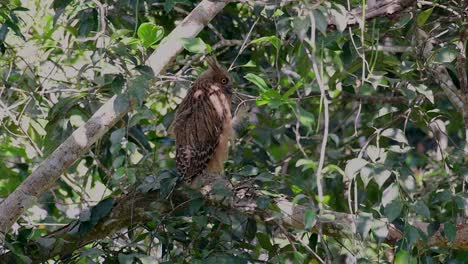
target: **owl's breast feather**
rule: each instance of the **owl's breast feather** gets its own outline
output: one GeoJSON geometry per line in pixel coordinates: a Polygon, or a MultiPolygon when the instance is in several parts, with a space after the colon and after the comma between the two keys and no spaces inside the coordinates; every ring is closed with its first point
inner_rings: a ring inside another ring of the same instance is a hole
{"type": "Polygon", "coordinates": [[[212,158],[209,162],[207,168],[208,172],[223,172],[224,168],[224,161],[226,161],[228,157],[229,145],[230,139],[234,136],[234,131],[232,127],[232,121],[230,101],[226,95],[218,92],[213,92],[209,98],[213,106],[223,123],[221,134],[219,135],[219,139],[218,144],[215,150],[212,158]]]}

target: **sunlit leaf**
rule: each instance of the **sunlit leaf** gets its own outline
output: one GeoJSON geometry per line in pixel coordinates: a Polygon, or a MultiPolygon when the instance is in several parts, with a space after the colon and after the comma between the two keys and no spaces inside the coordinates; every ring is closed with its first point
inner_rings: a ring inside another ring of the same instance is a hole
{"type": "Polygon", "coordinates": [[[416,19],[418,26],[422,27],[426,22],[432,13],[433,9],[434,8],[430,8],[418,14],[417,18],[416,19]]]}
{"type": "Polygon", "coordinates": [[[381,134],[383,136],[394,140],[400,143],[407,144],[408,144],[407,138],[406,137],[404,133],[401,129],[393,128],[387,128],[389,129],[385,129],[381,134]]]}
{"type": "Polygon", "coordinates": [[[281,40],[276,36],[265,36],[251,41],[251,44],[256,44],[269,43],[273,45],[276,49],[280,49],[281,45],[281,40]]]}
{"type": "Polygon", "coordinates": [[[312,13],[313,14],[316,26],[317,29],[324,35],[326,35],[327,30],[328,26],[328,22],[327,19],[321,11],[317,9],[314,9],[312,13]]]}
{"type": "Polygon", "coordinates": [[[359,213],[358,217],[357,218],[357,232],[364,238],[366,238],[368,235],[370,230],[371,230],[373,219],[372,220],[372,215],[368,213],[359,213]]]}
{"type": "Polygon", "coordinates": [[[436,61],[440,63],[449,63],[455,60],[457,57],[459,53],[457,50],[451,47],[444,47],[439,50],[438,51],[436,57],[436,61]]]}
{"type": "Polygon", "coordinates": [[[374,220],[372,223],[371,231],[377,238],[379,242],[384,242],[387,237],[389,233],[388,227],[386,222],[378,220],[374,220]]]}
{"type": "Polygon", "coordinates": [[[313,227],[315,225],[316,221],[316,214],[313,210],[309,209],[307,209],[304,216],[304,227],[305,229],[309,229],[313,227]]]}
{"type": "Polygon", "coordinates": [[[265,81],[265,80],[261,78],[261,77],[257,75],[252,73],[249,73],[245,75],[244,78],[248,80],[257,86],[261,91],[265,91],[265,90],[269,89],[269,87],[265,81]]]}
{"type": "Polygon", "coordinates": [[[382,204],[384,207],[399,197],[399,189],[397,184],[395,183],[393,183],[387,187],[384,191],[382,197],[382,204]]]}
{"type": "Polygon", "coordinates": [[[298,106],[297,108],[299,112],[298,115],[299,122],[303,125],[311,129],[312,127],[315,123],[315,116],[311,113],[307,111],[303,108],[298,106]]]}
{"type": "Polygon", "coordinates": [[[160,26],[158,26],[152,23],[142,23],[139,27],[137,33],[138,37],[145,48],[147,48],[156,43],[162,39],[164,35],[164,29],[160,26]]]}
{"type": "Polygon", "coordinates": [[[412,257],[408,251],[404,250],[399,250],[395,256],[394,263],[395,264],[416,264],[418,263],[416,258],[412,257]]]}
{"type": "Polygon", "coordinates": [[[369,163],[365,160],[360,158],[354,158],[356,159],[349,160],[346,165],[345,172],[346,176],[351,180],[354,179],[355,173],[357,172],[367,164],[369,163]]]}
{"type": "Polygon", "coordinates": [[[304,171],[308,169],[311,169],[316,170],[317,166],[315,162],[309,159],[300,159],[296,162],[295,166],[298,167],[303,167],[302,171],[304,171]]]}
{"type": "Polygon", "coordinates": [[[181,41],[183,45],[184,48],[188,51],[194,53],[204,53],[208,51],[208,45],[200,38],[182,38],[181,41]]]}

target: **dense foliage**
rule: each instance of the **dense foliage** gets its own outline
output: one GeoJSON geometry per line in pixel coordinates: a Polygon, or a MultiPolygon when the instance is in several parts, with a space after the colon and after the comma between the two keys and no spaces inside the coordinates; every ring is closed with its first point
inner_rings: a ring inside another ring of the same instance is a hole
{"type": "Polygon", "coordinates": [[[466,186],[468,171],[463,117],[441,87],[437,67],[444,66],[456,88],[461,89],[460,70],[466,71],[466,62],[460,66],[460,52],[464,51],[467,9],[464,1],[418,1],[391,15],[362,20],[360,12],[356,17],[347,16],[347,11],[361,7],[367,1],[277,1],[252,3],[229,3],[196,38],[182,39],[185,49],[155,82],[145,62],[149,55],[196,5],[199,1],[181,0],[78,1],[74,0],[22,1],[0,1],[0,70],[0,197],[6,197],[59,145],[113,95],[127,93],[137,100],[137,106],[64,173],[58,182],[27,211],[8,234],[4,249],[13,252],[19,261],[28,262],[35,253],[25,249],[33,242],[45,248],[52,244],[67,242],[41,237],[63,225],[77,219],[77,237],[89,232],[111,209],[116,198],[129,190],[156,191],[169,200],[177,181],[174,158],[174,144],[167,132],[175,110],[193,80],[207,67],[205,56],[212,55],[232,73],[236,91],[233,110],[248,115],[237,128],[225,174],[234,183],[250,184],[263,193],[256,201],[259,207],[277,210],[272,199],[281,195],[298,204],[357,215],[357,231],[350,237],[325,236],[313,229],[318,212],[311,209],[305,213],[304,229],[287,228],[261,218],[238,214],[208,203],[195,194],[184,209],[161,215],[156,211],[151,214],[152,221],[128,225],[127,229],[63,255],[62,261],[120,263],[164,261],[168,263],[286,263],[319,263],[312,252],[335,263],[349,259],[365,262],[435,263],[440,262],[461,263],[468,258],[467,252],[449,247],[426,247],[427,239],[439,229],[450,244],[456,237],[456,224],[465,223],[468,209],[466,186]],[[388,229],[372,219],[385,219],[401,230],[405,238],[393,244],[386,240],[388,229]],[[415,220],[430,223],[426,233],[413,224],[415,220]],[[327,143],[325,151],[321,150],[325,130],[327,143]]]}

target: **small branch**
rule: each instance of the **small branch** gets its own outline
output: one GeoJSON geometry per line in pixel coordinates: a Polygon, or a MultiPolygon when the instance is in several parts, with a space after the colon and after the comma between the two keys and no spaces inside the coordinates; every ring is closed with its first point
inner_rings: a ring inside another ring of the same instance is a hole
{"type": "Polygon", "coordinates": [[[258,22],[260,18],[258,18],[255,21],[252,25],[248,33],[245,37],[241,46],[238,53],[232,62],[228,69],[228,71],[232,70],[234,66],[234,64],[239,56],[240,56],[247,46],[247,43],[250,39],[250,37],[252,33],[254,28],[258,22]]]}

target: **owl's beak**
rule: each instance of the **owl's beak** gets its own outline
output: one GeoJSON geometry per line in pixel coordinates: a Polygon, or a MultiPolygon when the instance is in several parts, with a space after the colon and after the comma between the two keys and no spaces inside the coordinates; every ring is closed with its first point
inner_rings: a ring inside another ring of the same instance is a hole
{"type": "Polygon", "coordinates": [[[231,93],[233,92],[233,88],[232,84],[228,84],[226,87],[228,92],[231,93]]]}

